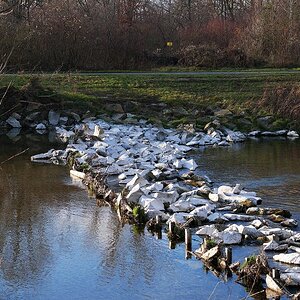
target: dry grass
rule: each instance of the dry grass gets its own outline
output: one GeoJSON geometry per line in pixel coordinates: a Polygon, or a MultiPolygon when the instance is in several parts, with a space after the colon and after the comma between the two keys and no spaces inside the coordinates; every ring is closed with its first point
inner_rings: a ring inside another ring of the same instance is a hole
{"type": "Polygon", "coordinates": [[[275,88],[267,88],[264,92],[263,96],[259,103],[259,107],[267,110],[272,114],[291,119],[299,123],[300,117],[300,84],[295,84],[287,86],[282,86],[280,85],[275,88]]]}

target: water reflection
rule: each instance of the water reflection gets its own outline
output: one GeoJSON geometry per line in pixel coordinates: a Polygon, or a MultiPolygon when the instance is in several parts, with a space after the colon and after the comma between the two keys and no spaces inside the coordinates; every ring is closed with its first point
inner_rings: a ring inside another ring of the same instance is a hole
{"type": "Polygon", "coordinates": [[[202,151],[201,155],[197,157],[197,161],[203,171],[219,184],[228,184],[233,185],[239,182],[249,189],[254,190],[264,199],[264,204],[272,206],[281,206],[294,211],[300,214],[300,208],[297,202],[300,196],[300,166],[299,162],[300,154],[300,143],[299,139],[295,140],[279,139],[261,139],[259,140],[254,140],[241,144],[237,144],[232,147],[224,149],[217,148],[205,149],[202,151]]]}
{"type": "MultiPolygon", "coordinates": [[[[21,136],[20,141],[9,140],[7,136],[0,136],[0,162],[29,147],[29,152],[2,165],[0,175],[0,253],[1,257],[0,274],[0,298],[9,299],[156,299],[180,299],[185,298],[208,299],[224,299],[224,292],[231,299],[239,299],[247,295],[243,288],[229,280],[229,284],[222,283],[210,273],[205,274],[199,262],[193,259],[186,261],[184,245],[177,245],[175,250],[170,250],[165,233],[159,241],[146,232],[142,234],[135,232],[132,227],[119,223],[117,215],[108,207],[97,207],[94,201],[88,198],[86,190],[81,188],[81,184],[73,184],[66,168],[52,165],[47,166],[32,164],[29,160],[30,154],[48,150],[54,146],[48,143],[47,136],[21,136]]],[[[288,183],[289,190],[295,192],[289,200],[289,205],[296,205],[296,200],[299,196],[298,177],[300,173],[300,166],[296,163],[299,157],[299,143],[281,144],[281,141],[269,145],[258,143],[251,143],[228,149],[211,149],[202,153],[198,160],[204,169],[208,170],[212,178],[224,182],[234,183],[240,181],[269,192],[266,196],[273,199],[282,194],[276,180],[288,183]],[[263,184],[268,184],[268,180],[273,183],[273,189],[265,189],[263,184]]],[[[233,253],[244,257],[243,250],[233,253]]],[[[198,243],[194,242],[193,247],[197,249],[198,243]]]]}

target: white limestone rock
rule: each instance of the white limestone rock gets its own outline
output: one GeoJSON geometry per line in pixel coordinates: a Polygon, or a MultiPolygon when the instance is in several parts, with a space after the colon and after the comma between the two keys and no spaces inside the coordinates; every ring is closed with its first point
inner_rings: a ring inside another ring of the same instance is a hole
{"type": "Polygon", "coordinates": [[[290,137],[295,138],[299,138],[299,134],[295,131],[288,131],[287,136],[290,137]]]}
{"type": "Polygon", "coordinates": [[[52,158],[53,156],[53,152],[56,150],[52,149],[48,151],[48,152],[40,154],[37,154],[33,156],[31,156],[31,161],[45,160],[46,158],[46,160],[52,158]]]}
{"type": "Polygon", "coordinates": [[[183,200],[179,200],[171,204],[169,208],[174,212],[189,212],[195,208],[196,207],[189,202],[190,201],[183,200]]]}
{"type": "Polygon", "coordinates": [[[286,254],[282,253],[283,254],[274,255],[273,258],[276,261],[283,263],[289,264],[300,265],[300,253],[290,253],[286,254]]]}
{"type": "Polygon", "coordinates": [[[44,125],[46,124],[40,123],[36,125],[35,129],[38,130],[45,130],[48,128],[44,125]]]}
{"type": "Polygon", "coordinates": [[[6,123],[10,125],[11,127],[16,128],[21,128],[22,126],[18,120],[12,116],[10,116],[6,121],[6,123]]]}
{"type": "Polygon", "coordinates": [[[238,214],[226,213],[228,214],[224,214],[224,217],[228,219],[230,221],[244,221],[248,222],[253,221],[257,218],[254,216],[244,215],[238,214]]]}
{"type": "Polygon", "coordinates": [[[175,223],[180,225],[181,224],[185,224],[189,217],[190,217],[188,213],[175,213],[168,219],[167,224],[169,224],[171,222],[175,222],[175,223]]]}
{"type": "Polygon", "coordinates": [[[178,195],[177,191],[172,191],[170,192],[158,192],[151,194],[151,196],[162,201],[164,203],[169,203],[171,204],[175,202],[179,197],[179,193],[178,195]]]}
{"type": "Polygon", "coordinates": [[[59,122],[60,118],[60,113],[53,110],[50,110],[48,114],[48,116],[49,124],[53,126],[57,126],[59,122]]]}
{"type": "Polygon", "coordinates": [[[288,244],[281,244],[281,245],[276,242],[275,240],[271,240],[270,242],[266,243],[263,244],[263,250],[266,251],[286,251],[288,248],[288,244]]]}
{"type": "Polygon", "coordinates": [[[219,231],[217,229],[215,225],[204,225],[206,226],[201,226],[196,232],[195,234],[202,236],[207,236],[211,237],[217,234],[218,234],[219,231]]]}
{"type": "Polygon", "coordinates": [[[140,198],[143,194],[143,192],[141,190],[140,184],[136,184],[136,185],[132,187],[131,191],[129,193],[126,197],[127,201],[130,202],[134,203],[138,203],[140,198]]]}
{"type": "Polygon", "coordinates": [[[207,220],[212,223],[221,223],[228,222],[228,218],[227,220],[222,214],[218,213],[213,213],[207,217],[207,220]]]}
{"type": "Polygon", "coordinates": [[[188,160],[184,158],[181,161],[183,168],[190,169],[188,170],[194,171],[198,166],[196,162],[192,159],[188,160]]]}
{"type": "Polygon", "coordinates": [[[242,234],[236,231],[222,231],[224,232],[219,232],[215,237],[221,240],[226,245],[240,244],[242,240],[242,234]]]}
{"type": "Polygon", "coordinates": [[[144,177],[143,177],[138,174],[136,174],[132,179],[131,181],[127,183],[126,187],[129,191],[130,190],[135,186],[136,186],[138,183],[140,188],[145,186],[150,184],[149,183],[144,177]]]}
{"type": "Polygon", "coordinates": [[[240,233],[245,236],[246,235],[252,239],[257,239],[259,237],[263,237],[264,235],[264,234],[257,230],[254,226],[248,225],[249,226],[239,225],[238,228],[239,233],[240,233]]]}

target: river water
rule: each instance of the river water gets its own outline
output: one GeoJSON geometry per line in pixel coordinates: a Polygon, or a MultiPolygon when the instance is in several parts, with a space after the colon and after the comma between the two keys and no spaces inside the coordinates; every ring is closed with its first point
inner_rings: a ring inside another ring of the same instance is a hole
{"type": "MultiPolygon", "coordinates": [[[[68,175],[68,168],[59,166],[32,164],[29,159],[31,154],[45,151],[58,146],[49,143],[46,137],[23,136],[12,141],[5,136],[0,136],[0,162],[29,147],[29,151],[1,165],[0,172],[0,299],[242,299],[248,293],[231,279],[226,283],[203,269],[201,262],[194,259],[185,260],[184,245],[177,245],[176,249],[170,250],[165,233],[162,240],[158,240],[147,232],[139,233],[133,227],[119,224],[116,214],[107,207],[98,207],[94,199],[89,198],[86,191],[79,182],[74,182],[68,175]]],[[[199,152],[197,158],[201,171],[219,183],[235,184],[239,182],[262,195],[266,205],[282,206],[295,212],[299,217],[300,209],[298,202],[300,195],[300,142],[273,140],[268,142],[254,141],[224,149],[207,149],[199,152]]],[[[241,258],[244,254],[243,250],[234,252],[234,258],[241,258]]],[[[199,247],[199,241],[193,240],[193,248],[199,247]]]]}

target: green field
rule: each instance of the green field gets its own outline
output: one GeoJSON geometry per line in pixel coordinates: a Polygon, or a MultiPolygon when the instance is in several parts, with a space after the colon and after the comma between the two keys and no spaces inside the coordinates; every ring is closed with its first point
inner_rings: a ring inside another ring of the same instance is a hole
{"type": "Polygon", "coordinates": [[[256,108],[256,104],[263,95],[264,89],[269,88],[275,88],[279,86],[287,86],[291,84],[297,84],[300,79],[300,72],[281,70],[251,70],[238,73],[227,72],[213,73],[206,72],[194,74],[180,73],[168,73],[164,74],[160,73],[126,73],[114,74],[116,73],[78,74],[74,73],[66,74],[12,75],[1,75],[0,80],[0,87],[3,87],[11,83],[14,87],[19,88],[26,84],[34,77],[38,77],[41,85],[52,90],[53,94],[58,94],[68,101],[74,101],[74,103],[85,103],[91,105],[96,111],[100,110],[104,103],[111,101],[120,103],[128,101],[133,101],[143,105],[145,108],[150,104],[154,102],[162,102],[166,103],[172,107],[183,107],[189,111],[199,109],[204,109],[208,107],[212,109],[221,108],[228,108],[237,113],[247,110],[250,111],[256,108]]]}

